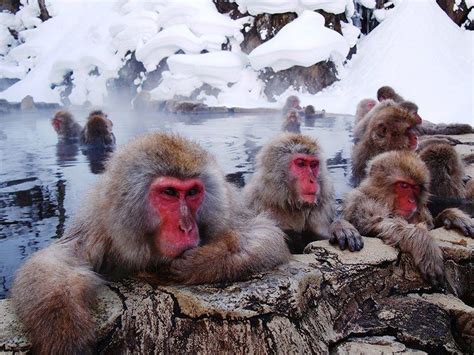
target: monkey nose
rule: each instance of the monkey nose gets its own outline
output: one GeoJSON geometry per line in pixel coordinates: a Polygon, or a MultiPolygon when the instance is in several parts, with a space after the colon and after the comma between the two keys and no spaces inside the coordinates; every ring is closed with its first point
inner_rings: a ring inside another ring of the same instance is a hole
{"type": "Polygon", "coordinates": [[[179,228],[182,232],[187,233],[191,232],[193,228],[193,224],[191,220],[189,219],[180,219],[179,224],[179,228]]]}

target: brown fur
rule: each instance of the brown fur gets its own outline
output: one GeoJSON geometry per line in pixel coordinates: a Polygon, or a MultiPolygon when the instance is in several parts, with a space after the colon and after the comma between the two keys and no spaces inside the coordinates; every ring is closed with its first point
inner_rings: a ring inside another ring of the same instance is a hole
{"type": "Polygon", "coordinates": [[[81,132],[80,141],[81,143],[86,145],[105,146],[115,146],[115,136],[112,131],[113,124],[111,120],[107,118],[107,114],[100,110],[95,110],[90,113],[87,120],[86,124],[81,132]]]}
{"type": "Polygon", "coordinates": [[[282,110],[284,116],[286,116],[290,110],[297,110],[301,109],[300,104],[300,100],[297,96],[293,95],[292,95],[288,97],[282,110]],[[297,107],[295,107],[295,103],[297,103],[297,107]]]}
{"type": "Polygon", "coordinates": [[[12,291],[12,296],[17,315],[24,325],[35,351],[42,354],[57,353],[80,354],[92,352],[95,336],[94,326],[90,311],[97,287],[102,281],[99,274],[107,278],[116,278],[143,272],[166,275],[176,282],[190,284],[237,280],[254,273],[269,269],[288,260],[289,254],[282,231],[265,215],[252,215],[241,212],[242,208],[233,187],[227,183],[214,158],[199,145],[181,137],[159,133],[154,133],[138,138],[116,152],[108,163],[107,169],[90,193],[81,210],[61,240],[34,254],[18,271],[12,291]],[[160,228],[160,219],[151,209],[148,197],[149,187],[155,177],[168,176],[182,179],[199,177],[205,185],[205,196],[197,215],[201,246],[187,251],[180,258],[170,259],[159,254],[150,235],[160,228]]]}
{"type": "Polygon", "coordinates": [[[283,122],[282,127],[282,131],[292,132],[293,133],[300,133],[301,120],[300,120],[298,112],[295,110],[290,110],[286,116],[283,122]]]}
{"type": "Polygon", "coordinates": [[[378,154],[392,150],[410,150],[410,142],[406,132],[410,128],[416,126],[416,119],[406,110],[393,103],[393,101],[386,101],[376,106],[364,119],[368,119],[368,126],[362,137],[360,142],[355,146],[352,153],[353,175],[356,185],[365,175],[365,170],[367,162],[378,154]]]}
{"type": "Polygon", "coordinates": [[[53,119],[57,119],[61,121],[61,125],[60,126],[58,131],[57,129],[58,139],[61,141],[75,139],[79,138],[82,128],[75,120],[70,112],[66,110],[61,110],[56,112],[53,119]]]}
{"type": "Polygon", "coordinates": [[[424,161],[431,173],[431,192],[433,195],[450,198],[466,198],[466,191],[463,180],[465,175],[464,166],[459,155],[451,145],[440,143],[442,144],[430,144],[420,151],[419,156],[424,161]]]}
{"type": "Polygon", "coordinates": [[[377,102],[373,99],[367,98],[366,99],[362,99],[358,104],[356,110],[355,119],[354,124],[358,124],[367,114],[372,108],[374,108],[377,102]],[[369,107],[372,103],[373,107],[369,107]]]}
{"type": "MultiPolygon", "coordinates": [[[[406,151],[392,151],[378,155],[369,163],[368,175],[358,188],[349,193],[344,204],[344,217],[356,227],[362,235],[381,238],[387,244],[399,247],[403,251],[411,254],[415,263],[425,278],[435,283],[443,281],[444,277],[442,252],[437,244],[430,236],[427,231],[433,227],[433,220],[426,206],[428,198],[429,184],[429,172],[427,167],[415,153],[406,151]],[[417,212],[408,220],[394,214],[395,198],[393,191],[393,184],[400,179],[409,179],[421,186],[421,193],[417,202],[418,208],[417,212]]],[[[464,234],[472,237],[474,233],[474,225],[469,217],[459,210],[455,209],[446,209],[434,221],[434,226],[445,226],[449,228],[456,228],[464,234]]]]}
{"type": "MultiPolygon", "coordinates": [[[[256,170],[250,181],[243,190],[244,199],[249,209],[257,213],[266,212],[275,220],[282,229],[295,239],[300,234],[307,234],[307,241],[322,239],[328,239],[331,233],[341,243],[341,247],[345,247],[346,240],[343,231],[347,231],[347,242],[351,250],[360,250],[363,245],[360,237],[349,223],[345,224],[339,222],[332,224],[335,215],[333,189],[321,150],[317,142],[311,137],[298,134],[286,133],[278,136],[266,144],[256,157],[256,170]],[[292,156],[297,153],[313,155],[320,160],[320,168],[318,176],[319,190],[315,204],[301,204],[294,190],[294,186],[290,177],[288,169],[292,156]]],[[[290,248],[293,240],[289,240],[290,248]]],[[[291,250],[296,252],[297,248],[291,250]]]]}
{"type": "Polygon", "coordinates": [[[403,97],[398,94],[392,87],[388,86],[383,86],[378,89],[377,94],[377,99],[381,102],[385,100],[390,99],[398,103],[404,101],[403,97]]]}

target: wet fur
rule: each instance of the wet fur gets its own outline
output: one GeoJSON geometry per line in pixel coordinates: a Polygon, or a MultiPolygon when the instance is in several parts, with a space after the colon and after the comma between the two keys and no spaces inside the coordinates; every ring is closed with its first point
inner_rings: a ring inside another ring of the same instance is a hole
{"type": "MultiPolygon", "coordinates": [[[[320,147],[316,141],[310,137],[299,134],[286,133],[278,136],[266,144],[256,157],[256,167],[254,175],[243,190],[244,200],[249,209],[258,213],[267,212],[289,236],[295,233],[299,234],[304,233],[308,240],[328,239],[332,232],[331,225],[335,217],[334,200],[334,192],[320,147]],[[297,153],[309,154],[318,158],[320,162],[318,178],[319,189],[316,204],[309,205],[300,203],[293,187],[293,183],[289,171],[289,167],[292,156],[297,153]]],[[[338,224],[334,228],[353,228],[350,224],[344,225],[338,224]]],[[[293,242],[289,240],[290,248],[293,242]]]]}
{"type": "Polygon", "coordinates": [[[78,354],[91,353],[95,342],[95,327],[90,312],[97,286],[103,282],[99,274],[108,279],[114,279],[142,272],[166,273],[175,281],[187,284],[238,280],[253,273],[269,269],[288,260],[289,255],[282,232],[271,220],[263,215],[252,216],[239,212],[241,207],[234,188],[226,182],[213,157],[199,145],[179,136],[156,133],[138,138],[116,152],[108,163],[106,171],[89,194],[81,210],[61,240],[34,254],[18,271],[13,287],[12,296],[17,315],[23,324],[36,353],[63,353],[78,354]],[[160,224],[159,218],[152,211],[148,201],[148,192],[151,181],[158,176],[172,176],[178,178],[200,177],[204,183],[206,191],[204,200],[198,212],[198,223],[202,246],[188,251],[180,259],[170,260],[160,255],[155,249],[151,234],[160,224]]]}
{"type": "Polygon", "coordinates": [[[436,284],[443,282],[444,277],[442,252],[437,244],[428,234],[428,230],[436,226],[448,226],[459,229],[463,234],[472,236],[474,226],[469,217],[459,210],[455,209],[447,209],[434,220],[426,207],[429,195],[429,186],[430,176],[428,168],[415,153],[406,151],[392,151],[379,155],[370,162],[368,168],[368,175],[362,182],[358,188],[349,193],[345,200],[343,216],[356,227],[362,235],[381,238],[385,243],[398,247],[402,251],[411,254],[415,263],[419,268],[425,278],[436,284]],[[408,220],[394,214],[395,204],[395,196],[393,192],[393,184],[400,178],[407,178],[422,186],[418,204],[418,211],[408,220]],[[467,228],[467,233],[463,229],[467,228]]]}

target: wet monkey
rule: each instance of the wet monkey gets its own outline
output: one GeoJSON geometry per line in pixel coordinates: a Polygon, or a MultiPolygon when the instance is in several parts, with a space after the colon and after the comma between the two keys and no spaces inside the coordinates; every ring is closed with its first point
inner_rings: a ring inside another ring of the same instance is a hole
{"type": "Polygon", "coordinates": [[[435,284],[443,283],[444,275],[443,255],[439,247],[427,232],[434,226],[456,229],[464,235],[474,237],[474,224],[470,218],[460,210],[453,208],[446,209],[438,215],[434,221],[426,206],[428,200],[430,175],[428,169],[421,159],[413,152],[407,151],[391,151],[377,156],[368,165],[368,175],[361,183],[359,187],[348,194],[344,204],[343,216],[357,228],[362,235],[381,238],[385,243],[395,246],[412,255],[414,261],[424,278],[435,284]]]}
{"type": "Polygon", "coordinates": [[[366,115],[370,110],[376,106],[377,102],[376,100],[368,98],[361,100],[358,104],[356,110],[355,119],[354,123],[356,124],[360,122],[366,115]]]}
{"type": "Polygon", "coordinates": [[[290,110],[285,118],[283,123],[282,126],[282,131],[297,133],[301,133],[300,132],[301,121],[298,112],[295,110],[290,110]]]}
{"type": "Polygon", "coordinates": [[[232,186],[227,183],[214,158],[199,145],[179,136],[155,133],[140,137],[119,149],[108,163],[107,168],[82,205],[82,209],[67,230],[63,238],[33,255],[18,271],[12,291],[13,304],[33,346],[33,351],[42,354],[57,353],[80,354],[93,352],[95,340],[95,326],[89,310],[95,301],[96,288],[106,279],[143,273],[165,275],[176,282],[190,284],[237,280],[286,262],[290,256],[281,230],[269,219],[262,215],[248,215],[242,209],[232,186]]]}
{"type": "Polygon", "coordinates": [[[248,184],[244,187],[243,194],[245,203],[251,211],[268,213],[288,235],[288,244],[292,253],[301,253],[306,245],[312,241],[322,239],[330,239],[332,243],[338,243],[342,250],[347,248],[354,252],[363,248],[363,241],[359,234],[351,224],[343,220],[335,220],[334,191],[319,145],[313,138],[305,135],[289,133],[284,133],[265,144],[256,157],[256,169],[248,184]]]}
{"type": "Polygon", "coordinates": [[[81,132],[80,140],[82,144],[95,146],[110,147],[114,146],[116,142],[115,136],[112,131],[113,127],[113,123],[106,114],[99,110],[95,111],[92,111],[89,115],[86,123],[84,127],[81,132]]]}
{"type": "Polygon", "coordinates": [[[283,111],[283,115],[286,116],[290,110],[295,110],[298,112],[302,110],[301,106],[300,105],[300,100],[297,96],[293,95],[292,95],[287,98],[287,99],[282,110],[283,111]]]}
{"type": "Polygon", "coordinates": [[[58,135],[58,139],[61,141],[77,140],[79,137],[82,129],[80,125],[75,120],[70,112],[65,110],[61,110],[56,112],[51,121],[52,126],[58,135]]]}
{"type": "Polygon", "coordinates": [[[416,117],[410,114],[407,110],[400,107],[391,100],[378,105],[364,118],[369,120],[368,125],[362,136],[360,141],[355,145],[352,154],[352,169],[354,181],[357,185],[365,175],[366,163],[378,154],[392,150],[415,150],[418,143],[418,139],[415,130],[415,128],[419,121],[416,117]]]}

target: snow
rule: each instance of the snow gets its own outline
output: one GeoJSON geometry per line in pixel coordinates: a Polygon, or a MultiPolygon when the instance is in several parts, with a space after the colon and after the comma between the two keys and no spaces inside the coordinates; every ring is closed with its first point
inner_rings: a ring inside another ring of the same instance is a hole
{"type": "Polygon", "coordinates": [[[298,65],[307,67],[330,58],[336,62],[341,62],[347,55],[349,51],[349,46],[346,40],[339,33],[324,26],[324,17],[318,13],[310,11],[305,11],[297,18],[282,28],[275,37],[254,49],[248,56],[251,64],[254,69],[259,70],[269,66],[275,71],[287,69],[295,65],[298,65]]]}
{"type": "Polygon", "coordinates": [[[369,9],[374,9],[376,6],[376,1],[374,0],[357,0],[358,3],[365,7],[369,9]]]}
{"type": "MultiPolygon", "coordinates": [[[[247,107],[281,107],[289,94],[298,94],[304,105],[311,104],[326,111],[353,114],[358,101],[366,97],[374,97],[379,86],[391,85],[403,96],[416,102],[423,118],[435,122],[462,122],[473,123],[474,81],[473,59],[474,33],[458,28],[433,0],[393,1],[395,8],[389,11],[380,10],[380,19],[385,15],[383,22],[367,36],[360,38],[360,31],[350,24],[341,23],[343,35],[325,27],[323,16],[310,10],[317,9],[352,16],[354,7],[351,0],[235,0],[241,8],[247,9],[250,13],[296,11],[299,17],[281,29],[275,37],[256,48],[248,56],[240,51],[243,24],[252,22],[251,16],[233,21],[228,15],[218,13],[212,0],[112,0],[94,1],[47,0],[48,12],[54,17],[43,23],[38,19],[39,9],[36,1],[22,0],[23,7],[16,15],[0,13],[0,77],[23,79],[1,93],[0,97],[17,102],[27,95],[32,95],[36,101],[60,102],[63,76],[72,72],[72,92],[69,98],[73,104],[82,104],[87,100],[96,106],[106,103],[107,82],[115,78],[131,52],[136,51],[136,58],[144,63],[147,72],[141,73],[135,81],[139,86],[165,57],[170,70],[164,72],[161,82],[150,93],[154,99],[170,99],[176,95],[186,97],[206,83],[217,89],[217,96],[202,94],[198,97],[208,104],[247,107]],[[308,66],[329,58],[338,64],[340,81],[315,95],[289,89],[272,104],[265,99],[263,83],[257,70],[271,66],[276,72],[295,65],[308,66]],[[357,42],[357,52],[344,68],[341,64],[350,49],[357,42]],[[9,32],[8,28],[19,32],[18,42],[9,32]],[[223,43],[232,51],[221,51],[223,43]]],[[[374,1],[360,0],[367,7],[374,5],[374,1]]],[[[470,8],[474,7],[474,0],[469,0],[465,3],[470,8]]]]}
{"type": "Polygon", "coordinates": [[[264,13],[275,14],[290,12],[295,12],[299,14],[306,10],[322,10],[329,13],[339,14],[345,12],[347,7],[349,7],[349,14],[353,9],[353,5],[351,0],[234,0],[239,6],[239,11],[243,13],[247,12],[252,15],[256,15],[264,13]]]}
{"type": "MultiPolygon", "coordinates": [[[[353,114],[358,101],[367,97],[374,98],[379,87],[385,85],[393,86],[402,96],[417,103],[422,118],[434,122],[462,122],[474,124],[473,104],[474,100],[474,33],[460,29],[439,7],[434,1],[429,0],[403,1],[398,5],[387,19],[361,41],[358,47],[358,52],[340,74],[342,79],[316,95],[300,95],[303,104],[312,104],[317,108],[325,108],[326,111],[353,114]],[[423,14],[423,21],[420,21],[420,14],[423,14]]],[[[279,99],[283,101],[292,91],[288,91],[279,99]]]]}

